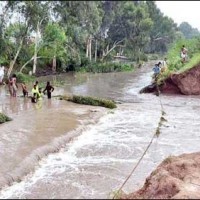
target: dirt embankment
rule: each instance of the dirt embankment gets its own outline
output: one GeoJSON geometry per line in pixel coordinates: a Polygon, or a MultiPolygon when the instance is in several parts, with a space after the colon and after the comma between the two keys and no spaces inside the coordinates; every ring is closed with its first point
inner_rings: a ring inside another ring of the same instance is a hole
{"type": "MultiPolygon", "coordinates": [[[[200,65],[198,65],[189,70],[182,73],[177,74],[173,74],[163,82],[165,83],[161,85],[160,84],[159,88],[162,93],[175,94],[194,95],[200,95],[200,65]]],[[[154,85],[151,85],[147,86],[140,91],[142,93],[151,93],[156,91],[156,87],[154,85]]]]}
{"type": "Polygon", "coordinates": [[[199,153],[185,154],[180,156],[176,156],[170,157],[166,159],[158,166],[156,170],[152,172],[150,176],[147,178],[145,183],[143,187],[137,191],[133,193],[126,195],[124,194],[120,199],[200,199],[200,151],[199,153]]]}

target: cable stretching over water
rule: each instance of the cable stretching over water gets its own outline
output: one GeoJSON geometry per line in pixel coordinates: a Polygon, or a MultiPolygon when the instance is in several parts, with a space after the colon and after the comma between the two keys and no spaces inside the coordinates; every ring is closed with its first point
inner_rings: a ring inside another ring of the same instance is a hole
{"type": "Polygon", "coordinates": [[[137,168],[144,157],[146,153],[150,147],[155,137],[158,137],[160,133],[160,128],[162,124],[162,121],[166,121],[167,120],[163,117],[165,114],[163,106],[160,95],[161,93],[157,85],[157,95],[159,98],[161,109],[161,116],[156,130],[154,134],[151,139],[151,140],[143,153],[141,157],[138,161],[137,163],[131,172],[121,186],[115,194],[112,199],[116,199],[116,198],[119,194],[122,189],[129,179],[133,174],[136,169],[137,168]]]}

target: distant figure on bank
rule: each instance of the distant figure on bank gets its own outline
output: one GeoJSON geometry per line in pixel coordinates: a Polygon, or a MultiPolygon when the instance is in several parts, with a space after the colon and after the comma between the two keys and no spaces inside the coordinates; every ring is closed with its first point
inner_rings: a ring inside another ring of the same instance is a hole
{"type": "Polygon", "coordinates": [[[167,58],[164,58],[163,62],[162,60],[161,72],[165,72],[167,69],[167,58]]]}
{"type": "Polygon", "coordinates": [[[0,84],[3,84],[4,72],[5,68],[4,70],[4,66],[0,66],[0,84]]]}
{"type": "Polygon", "coordinates": [[[183,45],[181,49],[181,54],[182,62],[185,63],[187,59],[187,55],[188,51],[185,47],[185,45],[183,45]]]}
{"type": "Polygon", "coordinates": [[[24,82],[21,84],[23,95],[24,97],[28,97],[28,91],[26,86],[24,82]]]}
{"type": "Polygon", "coordinates": [[[159,64],[155,64],[154,68],[153,66],[153,71],[154,73],[152,77],[153,78],[153,82],[156,82],[158,78],[159,73],[160,75],[161,67],[160,69],[161,62],[157,63],[159,64]]]}
{"type": "Polygon", "coordinates": [[[47,95],[48,99],[51,99],[51,93],[54,91],[54,87],[50,85],[50,83],[48,80],[46,87],[43,92],[45,95],[45,91],[47,91],[47,95]]]}

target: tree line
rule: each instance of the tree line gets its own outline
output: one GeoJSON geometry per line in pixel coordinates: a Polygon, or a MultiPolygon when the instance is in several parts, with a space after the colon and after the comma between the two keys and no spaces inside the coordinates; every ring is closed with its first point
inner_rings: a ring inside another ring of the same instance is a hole
{"type": "Polygon", "coordinates": [[[84,67],[91,63],[97,63],[112,60],[114,55],[125,56],[134,61],[138,62],[147,59],[147,54],[166,53],[170,45],[178,39],[185,38],[190,38],[199,35],[199,31],[192,28],[186,21],[179,26],[170,18],[164,15],[159,9],[154,1],[4,1],[1,2],[0,29],[0,64],[8,66],[8,76],[15,70],[26,73],[30,70],[35,74],[38,69],[45,68],[56,64],[60,69],[64,69],[71,64],[78,68],[84,67]]]}

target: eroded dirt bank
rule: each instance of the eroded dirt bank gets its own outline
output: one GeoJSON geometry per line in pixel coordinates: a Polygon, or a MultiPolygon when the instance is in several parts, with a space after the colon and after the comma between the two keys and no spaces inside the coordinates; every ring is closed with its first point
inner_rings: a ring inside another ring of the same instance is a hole
{"type": "MultiPolygon", "coordinates": [[[[182,73],[173,74],[163,82],[165,83],[161,85],[160,84],[159,88],[162,93],[173,94],[195,95],[199,95],[200,93],[200,65],[198,65],[189,70],[182,73]]],[[[151,93],[156,91],[156,87],[153,85],[149,85],[141,90],[141,93],[151,93]]]]}
{"type": "Polygon", "coordinates": [[[200,152],[196,153],[184,154],[177,156],[170,157],[166,159],[159,165],[155,171],[153,171],[147,179],[143,187],[137,191],[128,195],[124,195],[120,198],[125,199],[182,199],[199,199],[200,197],[200,152]]]}

